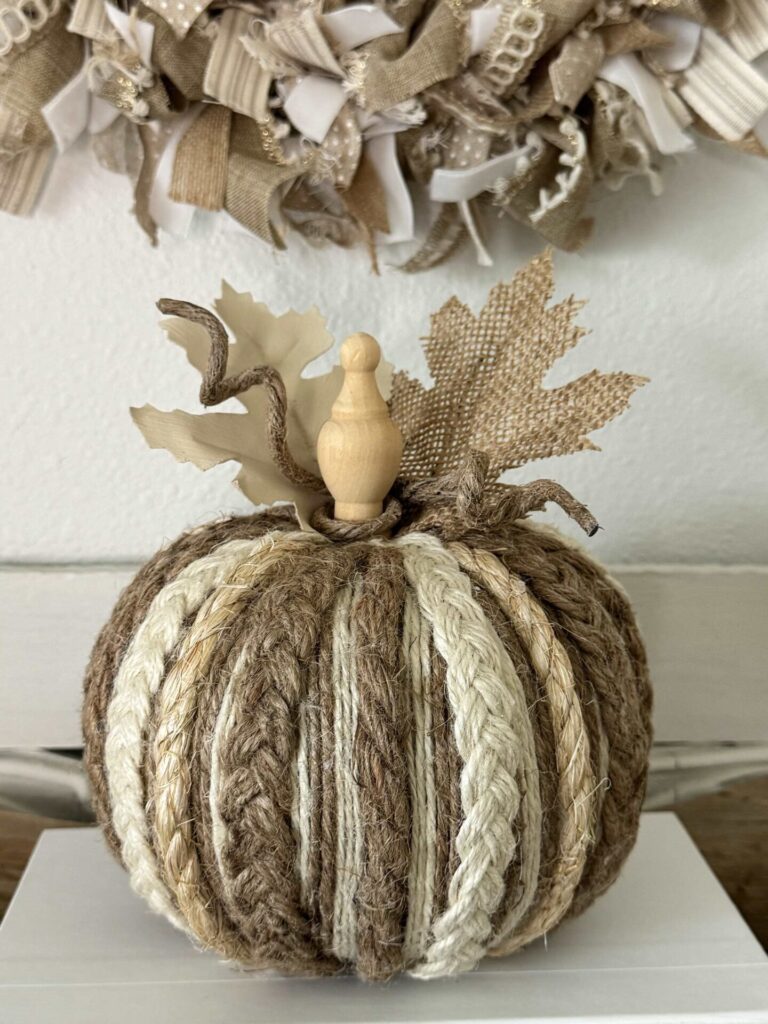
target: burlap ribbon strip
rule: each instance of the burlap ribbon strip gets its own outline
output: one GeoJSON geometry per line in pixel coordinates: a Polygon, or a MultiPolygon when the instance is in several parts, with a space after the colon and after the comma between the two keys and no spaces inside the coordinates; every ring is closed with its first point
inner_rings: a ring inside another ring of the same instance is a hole
{"type": "Polygon", "coordinates": [[[228,212],[256,235],[280,248],[284,248],[284,242],[273,222],[270,207],[273,197],[280,186],[295,179],[307,169],[307,161],[279,162],[271,146],[271,128],[266,122],[258,123],[241,115],[233,115],[225,203],[228,212]]]}
{"type": "Polygon", "coordinates": [[[229,141],[232,115],[228,108],[212,105],[206,107],[188,130],[177,147],[170,192],[170,196],[174,201],[191,204],[207,210],[218,210],[224,207],[227,186],[229,141]]]}

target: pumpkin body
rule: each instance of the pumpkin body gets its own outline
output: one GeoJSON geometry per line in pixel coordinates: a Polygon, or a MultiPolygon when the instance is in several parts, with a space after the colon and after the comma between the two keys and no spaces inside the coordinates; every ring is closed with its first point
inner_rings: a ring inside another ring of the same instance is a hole
{"type": "Polygon", "coordinates": [[[213,523],[184,535],[148,562],[125,591],[94,648],[86,682],[84,713],[86,759],[98,814],[111,845],[141,896],[203,946],[238,964],[309,974],[352,969],[366,979],[383,979],[404,970],[425,978],[455,973],[473,967],[483,955],[511,953],[585,908],[616,876],[635,839],[650,745],[650,691],[643,648],[627,600],[600,568],[569,544],[521,521],[492,536],[476,530],[459,544],[413,531],[391,539],[337,543],[299,530],[290,512],[279,510],[213,523]]]}

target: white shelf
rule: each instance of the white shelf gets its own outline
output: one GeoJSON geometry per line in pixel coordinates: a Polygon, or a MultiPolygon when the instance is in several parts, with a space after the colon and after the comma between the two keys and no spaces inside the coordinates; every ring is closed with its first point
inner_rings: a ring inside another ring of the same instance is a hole
{"type": "Polygon", "coordinates": [[[477,971],[460,978],[426,983],[402,978],[384,987],[365,985],[350,977],[302,980],[236,972],[210,955],[197,952],[169,924],[151,914],[131,891],[120,867],[110,858],[97,830],[49,831],[42,836],[0,931],[0,1021],[4,1024],[168,1024],[387,1024],[391,1022],[495,1022],[637,1024],[721,1024],[768,1024],[768,959],[673,815],[644,815],[639,842],[617,884],[588,912],[514,958],[484,962],[477,971]]]}
{"type": "MultiPolygon", "coordinates": [[[[654,732],[656,741],[708,743],[715,741],[763,743],[768,733],[768,702],[764,700],[768,639],[764,615],[768,596],[768,566],[616,566],[612,574],[630,595],[648,651],[654,690],[654,732]]],[[[138,566],[0,566],[0,747],[77,747],[81,745],[82,677],[96,634],[107,619],[121,589],[129,583],[138,566]]]]}

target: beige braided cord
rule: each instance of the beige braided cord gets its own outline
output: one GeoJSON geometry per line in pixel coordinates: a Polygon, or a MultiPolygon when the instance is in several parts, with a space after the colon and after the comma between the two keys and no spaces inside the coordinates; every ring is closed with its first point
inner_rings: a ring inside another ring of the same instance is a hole
{"type": "Polygon", "coordinates": [[[155,831],[156,841],[166,883],[175,897],[181,912],[200,941],[234,959],[244,960],[248,953],[225,919],[222,908],[215,904],[208,906],[200,898],[201,867],[194,839],[190,814],[190,795],[192,783],[190,772],[190,747],[199,681],[203,678],[220,636],[238,613],[259,577],[283,558],[289,549],[311,545],[322,539],[311,535],[295,533],[265,539],[262,546],[210,595],[202,606],[160,691],[158,702],[158,726],[153,747],[155,831]]]}
{"type": "Polygon", "coordinates": [[[573,673],[566,651],[556,638],[544,611],[528,592],[523,581],[507,571],[498,558],[488,551],[474,550],[460,543],[452,543],[449,548],[464,569],[476,575],[504,608],[527,648],[533,665],[545,688],[556,737],[556,758],[559,777],[558,792],[562,824],[557,863],[552,873],[557,882],[545,894],[520,931],[516,930],[517,921],[508,919],[501,923],[492,951],[493,955],[505,955],[518,949],[552,929],[568,911],[585,867],[594,834],[597,785],[591,764],[589,739],[575,688],[573,673]]]}
{"type": "MultiPolygon", "coordinates": [[[[507,677],[515,711],[513,722],[520,748],[519,786],[521,795],[520,820],[518,830],[519,856],[517,893],[504,914],[501,931],[511,932],[531,908],[537,891],[541,864],[542,806],[533,727],[528,710],[525,689],[517,672],[513,672],[507,677]]],[[[458,543],[445,545],[464,571],[477,579],[481,586],[498,601],[497,597],[474,558],[474,552],[465,545],[458,543]]]]}
{"type": "Polygon", "coordinates": [[[155,595],[121,662],[106,713],[106,737],[104,743],[104,762],[115,833],[120,843],[122,860],[130,875],[133,888],[148,901],[153,910],[164,915],[183,930],[189,930],[162,878],[151,841],[141,769],[145,733],[150,721],[152,701],[163,681],[168,658],[180,643],[185,620],[196,612],[211,591],[265,542],[261,540],[234,540],[220,546],[206,556],[193,561],[155,595]]]}
{"type": "Polygon", "coordinates": [[[484,954],[492,929],[492,916],[503,898],[505,887],[504,875],[517,847],[515,824],[522,804],[518,781],[522,744],[516,724],[523,719],[531,729],[526,710],[516,707],[509,682],[516,674],[509,656],[471,593],[471,584],[453,555],[434,537],[412,533],[395,543],[401,548],[408,577],[423,613],[430,623],[436,647],[447,663],[446,689],[453,708],[456,746],[463,762],[461,780],[462,824],[455,843],[460,862],[449,884],[447,907],[433,925],[432,940],[421,963],[410,972],[421,979],[473,969],[484,954]]]}

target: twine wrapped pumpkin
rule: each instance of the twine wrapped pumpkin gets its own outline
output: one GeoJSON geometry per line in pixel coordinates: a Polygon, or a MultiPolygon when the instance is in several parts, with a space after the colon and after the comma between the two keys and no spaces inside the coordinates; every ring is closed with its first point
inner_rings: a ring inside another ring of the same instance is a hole
{"type": "MultiPolygon", "coordinates": [[[[319,443],[320,462],[337,506],[317,505],[306,523],[288,506],[208,524],[185,534],[149,561],[125,591],[94,648],[86,682],[84,717],[87,762],[98,814],[112,848],[149,904],[203,946],[240,965],[318,974],[354,969],[363,979],[385,979],[402,970],[425,979],[472,969],[484,955],[510,954],[586,908],[614,880],[635,840],[650,745],[650,690],[643,648],[628,601],[603,570],[572,544],[526,520],[529,512],[554,499],[591,534],[598,527],[588,510],[550,480],[521,486],[493,483],[501,448],[488,443],[457,450],[459,411],[437,418],[431,392],[397,374],[388,408],[374,385],[375,342],[355,335],[343,349],[347,378],[319,443]],[[419,465],[439,448],[447,465],[441,474],[419,479],[419,465]]],[[[176,303],[170,309],[205,328],[213,340],[202,393],[212,403],[262,383],[270,396],[267,435],[273,458],[295,486],[323,492],[320,478],[289,451],[286,392],[279,374],[262,367],[225,378],[229,345],[220,321],[197,307],[176,303]]],[[[491,341],[486,329],[475,376],[487,370],[491,341]]],[[[454,368],[473,362],[471,343],[454,350],[454,368]]],[[[530,305],[532,295],[519,274],[517,298],[530,305]]],[[[473,403],[464,373],[462,410],[473,403]]],[[[573,402],[562,406],[561,440],[573,402]]],[[[605,375],[598,375],[600,394],[611,392],[605,375]]],[[[546,277],[547,256],[531,265],[546,277]]]]}

